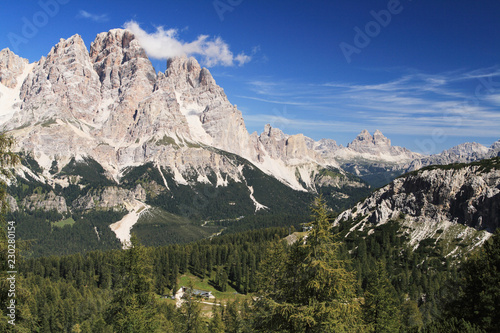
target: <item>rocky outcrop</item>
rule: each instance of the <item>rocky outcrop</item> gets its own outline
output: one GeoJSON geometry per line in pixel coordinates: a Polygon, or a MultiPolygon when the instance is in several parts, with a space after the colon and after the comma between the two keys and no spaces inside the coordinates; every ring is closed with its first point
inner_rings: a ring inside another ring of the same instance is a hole
{"type": "Polygon", "coordinates": [[[26,209],[31,211],[39,209],[44,211],[48,211],[55,210],[60,213],[67,213],[68,209],[65,198],[61,196],[57,196],[53,191],[43,194],[32,194],[31,196],[24,198],[22,202],[22,206],[26,209]]]}
{"type": "Polygon", "coordinates": [[[60,119],[70,121],[77,121],[92,124],[100,101],[100,86],[99,79],[92,66],[85,44],[78,34],[66,40],[61,39],[59,43],[53,47],[47,56],[36,63],[32,71],[25,80],[20,91],[20,95],[23,101],[20,112],[14,116],[10,122],[10,127],[32,125],[38,122],[42,123],[51,120],[60,119]]]}
{"type": "Polygon", "coordinates": [[[446,150],[441,153],[415,160],[409,165],[408,171],[416,170],[429,165],[444,165],[454,163],[469,163],[486,157],[489,150],[487,147],[477,143],[464,143],[446,150]]]}
{"type": "Polygon", "coordinates": [[[100,113],[97,118],[102,124],[101,129],[97,135],[113,141],[124,140],[128,143],[134,142],[136,138],[129,135],[129,129],[137,122],[138,104],[152,94],[156,79],[156,73],[144,50],[130,31],[119,29],[114,29],[108,32],[98,34],[91,46],[89,57],[93,65],[94,71],[97,75],[101,84],[100,94],[103,102],[99,105],[100,113]]]}
{"type": "Polygon", "coordinates": [[[99,190],[94,190],[86,194],[85,196],[77,198],[72,205],[73,209],[78,210],[107,209],[122,210],[126,210],[130,207],[135,205],[136,200],[144,202],[146,199],[146,192],[141,185],[139,185],[133,190],[128,190],[117,187],[109,187],[99,190]]]}
{"type": "Polygon", "coordinates": [[[323,187],[332,187],[340,189],[344,187],[361,188],[368,188],[368,185],[356,179],[354,179],[343,174],[329,171],[330,170],[322,169],[315,177],[315,183],[318,188],[323,187]]]}
{"type": "Polygon", "coordinates": [[[363,130],[352,142],[347,145],[347,147],[339,150],[336,155],[338,159],[349,159],[358,158],[370,160],[375,160],[389,162],[405,163],[421,156],[420,154],[412,152],[404,147],[392,146],[391,141],[378,130],[375,131],[373,137],[367,130],[363,130]]]}
{"type": "Polygon", "coordinates": [[[8,211],[11,212],[15,212],[19,210],[18,205],[16,199],[10,195],[7,195],[6,198],[6,202],[8,207],[8,211]]]}
{"type": "Polygon", "coordinates": [[[22,74],[24,70],[26,65],[28,65],[28,60],[20,57],[15,54],[7,48],[0,51],[0,83],[9,88],[14,88],[18,83],[18,77],[22,74]]]}
{"type": "Polygon", "coordinates": [[[446,230],[457,224],[479,230],[484,230],[490,233],[497,229],[500,224],[500,160],[497,158],[479,163],[458,167],[436,167],[419,171],[397,179],[390,184],[375,192],[365,200],[359,203],[352,209],[345,211],[336,219],[335,223],[351,219],[357,223],[352,230],[368,228],[385,223],[391,220],[399,221],[411,230],[411,237],[413,244],[425,238],[435,236],[438,230],[446,230]]]}

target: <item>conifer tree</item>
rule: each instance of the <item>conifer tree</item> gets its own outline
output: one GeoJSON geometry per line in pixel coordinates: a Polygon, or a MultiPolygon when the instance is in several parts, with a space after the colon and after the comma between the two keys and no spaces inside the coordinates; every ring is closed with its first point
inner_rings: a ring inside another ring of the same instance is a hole
{"type": "Polygon", "coordinates": [[[187,289],[184,295],[185,300],[182,305],[180,309],[183,326],[183,332],[190,333],[201,333],[206,332],[206,325],[202,317],[201,312],[201,306],[199,302],[195,298],[193,291],[193,287],[192,282],[187,289]]]}
{"type": "Polygon", "coordinates": [[[129,248],[123,251],[123,255],[120,269],[122,273],[121,284],[119,288],[114,295],[107,313],[107,322],[113,326],[114,331],[126,333],[155,332],[158,327],[158,323],[156,320],[157,307],[153,291],[152,268],[151,261],[146,250],[139,242],[136,236],[132,235],[129,248]]]}
{"type": "Polygon", "coordinates": [[[214,305],[212,309],[212,317],[209,324],[208,328],[208,332],[211,333],[224,333],[226,332],[225,327],[225,325],[222,319],[222,316],[220,308],[223,306],[219,303],[219,306],[216,306],[214,302],[214,305]]]}
{"type": "Polygon", "coordinates": [[[385,332],[398,332],[400,325],[400,316],[399,305],[397,301],[397,296],[393,286],[389,280],[385,267],[385,263],[382,261],[378,261],[376,268],[369,280],[365,294],[364,304],[362,305],[365,321],[368,326],[369,331],[378,333],[385,332]]]}
{"type": "Polygon", "coordinates": [[[311,222],[312,229],[305,240],[296,241],[290,248],[274,247],[262,265],[261,282],[261,294],[255,305],[256,312],[255,329],[259,331],[278,332],[358,332],[363,329],[360,305],[356,299],[355,290],[356,277],[352,272],[347,270],[347,262],[340,258],[340,242],[335,242],[331,230],[331,222],[328,216],[328,210],[322,197],[315,199],[311,207],[313,222],[311,222]]]}
{"type": "Polygon", "coordinates": [[[465,262],[463,269],[462,288],[458,300],[450,306],[451,310],[451,314],[458,318],[463,319],[484,329],[488,332],[498,332],[500,325],[500,230],[497,230],[491,240],[486,243],[477,255],[465,262]]]}

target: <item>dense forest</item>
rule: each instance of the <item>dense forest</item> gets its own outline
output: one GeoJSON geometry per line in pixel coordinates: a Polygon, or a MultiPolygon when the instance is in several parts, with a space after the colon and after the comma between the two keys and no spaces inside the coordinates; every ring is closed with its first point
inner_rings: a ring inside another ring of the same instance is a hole
{"type": "MultiPolygon", "coordinates": [[[[496,234],[491,241],[464,263],[452,262],[440,256],[438,247],[424,246],[415,252],[404,247],[405,237],[399,234],[396,222],[379,227],[370,235],[351,234],[346,238],[346,224],[331,228],[332,218],[323,201],[316,199],[313,205],[312,228],[305,241],[288,242],[284,240],[290,232],[290,228],[271,228],[234,233],[190,243],[156,247],[145,247],[133,236],[128,250],[95,251],[79,254],[23,259],[23,253],[29,250],[29,244],[19,244],[18,271],[16,282],[16,326],[7,325],[7,280],[2,279],[2,311],[4,319],[0,325],[1,331],[34,332],[497,332],[499,325],[498,306],[500,299],[500,235],[496,234]],[[178,308],[160,297],[178,289],[182,275],[193,275],[205,280],[217,290],[224,291],[230,287],[239,293],[252,295],[244,301],[229,301],[213,308],[210,315],[202,314],[199,302],[190,298],[178,308]]],[[[6,231],[2,228],[2,272],[6,271],[6,231]]]]}

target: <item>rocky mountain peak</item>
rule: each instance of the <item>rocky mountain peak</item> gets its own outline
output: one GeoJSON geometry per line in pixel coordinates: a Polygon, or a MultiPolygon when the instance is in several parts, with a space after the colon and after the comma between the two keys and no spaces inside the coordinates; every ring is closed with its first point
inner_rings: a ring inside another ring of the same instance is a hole
{"type": "Polygon", "coordinates": [[[500,140],[497,141],[491,145],[490,149],[493,153],[492,156],[496,156],[494,155],[500,156],[500,140]]]}
{"type": "Polygon", "coordinates": [[[99,33],[91,44],[91,57],[94,58],[98,54],[106,50],[110,53],[116,52],[118,50],[122,49],[122,50],[131,48],[139,51],[143,56],[143,57],[147,58],[145,52],[136,40],[135,35],[131,32],[127,30],[123,29],[113,29],[107,32],[99,33]],[[134,44],[131,42],[135,40],[134,44]]]}
{"type": "Polygon", "coordinates": [[[18,56],[7,48],[0,51],[0,83],[9,88],[14,88],[18,83],[17,78],[22,74],[25,67],[29,61],[18,56]]]}
{"type": "Polygon", "coordinates": [[[373,141],[373,137],[371,135],[368,131],[369,130],[364,129],[354,140],[353,143],[356,142],[371,142],[373,141]]]}
{"type": "Polygon", "coordinates": [[[400,163],[405,163],[416,158],[420,157],[420,154],[414,153],[403,147],[391,146],[391,141],[378,130],[375,131],[373,137],[367,130],[363,130],[352,142],[348,144],[346,149],[340,149],[337,155],[343,160],[347,160],[356,156],[370,160],[379,160],[400,163]]]}
{"type": "Polygon", "coordinates": [[[117,90],[126,80],[128,84],[133,83],[129,80],[134,76],[137,80],[139,77],[146,82],[140,82],[152,86],[156,79],[156,73],[144,50],[131,32],[123,29],[113,29],[108,32],[104,32],[97,35],[90,49],[90,57],[94,65],[94,69],[98,74],[103,86],[103,91],[108,91],[107,97],[115,97],[118,92],[117,90]]]}
{"type": "Polygon", "coordinates": [[[47,58],[61,56],[69,52],[79,52],[83,53],[88,54],[88,52],[83,40],[80,35],[76,34],[67,39],[61,38],[58,43],[51,50],[47,58]]]}
{"type": "Polygon", "coordinates": [[[474,142],[467,142],[462,144],[461,144],[444,151],[443,154],[453,155],[460,156],[467,156],[473,154],[485,154],[488,150],[489,149],[481,144],[474,142]]]}
{"type": "Polygon", "coordinates": [[[94,117],[94,113],[100,101],[100,86],[99,79],[93,68],[86,46],[79,35],[75,35],[67,39],[61,39],[58,44],[54,46],[46,57],[35,63],[33,68],[24,81],[20,91],[20,96],[24,103],[21,107],[21,112],[14,116],[13,126],[19,126],[35,123],[39,121],[46,121],[60,119],[82,120],[90,123],[94,117]],[[40,105],[45,105],[41,109],[40,105]]]}
{"type": "Polygon", "coordinates": [[[485,158],[498,156],[500,149],[500,139],[489,148],[481,144],[475,142],[469,143],[471,142],[460,144],[440,153],[413,160],[406,171],[413,171],[429,165],[441,164],[442,165],[454,163],[467,163],[479,160],[485,158]]]}
{"type": "Polygon", "coordinates": [[[215,85],[216,83],[208,69],[201,67],[198,62],[194,57],[179,56],[168,59],[167,64],[167,69],[165,75],[175,80],[181,79],[182,81],[187,79],[191,87],[197,87],[200,85],[204,86],[215,85]]]}
{"type": "Polygon", "coordinates": [[[378,130],[375,131],[373,136],[365,129],[350,143],[349,143],[347,147],[350,148],[364,147],[376,145],[377,146],[390,146],[391,144],[390,140],[382,134],[382,132],[378,130]]]}
{"type": "Polygon", "coordinates": [[[373,139],[373,143],[376,145],[383,145],[390,146],[391,144],[391,143],[390,139],[389,139],[383,135],[381,131],[377,130],[374,132],[373,139]]]}
{"type": "Polygon", "coordinates": [[[182,56],[178,56],[167,59],[167,75],[178,75],[182,73],[189,72],[194,72],[198,74],[201,70],[201,67],[198,62],[194,57],[188,57],[184,55],[182,56]]]}
{"type": "Polygon", "coordinates": [[[270,124],[266,124],[264,128],[264,130],[261,134],[261,138],[269,137],[277,141],[279,141],[287,138],[287,137],[281,130],[277,128],[273,128],[270,124]]]}

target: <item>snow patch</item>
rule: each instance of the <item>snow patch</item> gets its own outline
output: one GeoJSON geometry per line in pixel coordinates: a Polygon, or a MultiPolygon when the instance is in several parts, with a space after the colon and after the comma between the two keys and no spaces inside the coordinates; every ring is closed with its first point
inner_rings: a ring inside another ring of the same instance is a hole
{"type": "Polygon", "coordinates": [[[221,173],[217,170],[216,174],[217,180],[216,187],[220,187],[218,186],[224,187],[228,186],[227,175],[225,179],[222,177],[221,173]]]}
{"type": "Polygon", "coordinates": [[[198,182],[200,183],[211,184],[211,183],[207,176],[206,175],[198,174],[197,181],[198,182]]]}
{"type": "Polygon", "coordinates": [[[99,241],[100,241],[100,237],[96,226],[94,226],[94,230],[96,233],[98,240],[99,241]]]}

